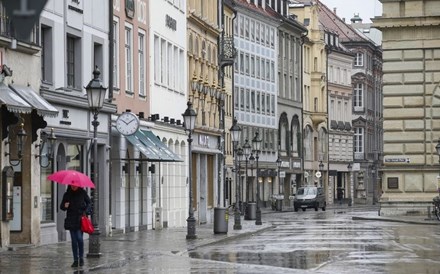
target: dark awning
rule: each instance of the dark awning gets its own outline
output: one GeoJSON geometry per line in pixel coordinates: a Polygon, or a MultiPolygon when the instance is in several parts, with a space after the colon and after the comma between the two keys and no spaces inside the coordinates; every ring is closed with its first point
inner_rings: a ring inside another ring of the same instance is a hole
{"type": "Polygon", "coordinates": [[[32,109],[31,105],[29,104],[24,100],[16,94],[16,93],[3,83],[0,83],[0,102],[5,105],[8,111],[16,113],[31,113],[32,109]]]}
{"type": "Polygon", "coordinates": [[[181,162],[182,160],[164,144],[160,141],[152,131],[148,130],[139,130],[134,134],[126,137],[128,141],[140,151],[147,159],[147,161],[156,162],[181,162]]]}
{"type": "Polygon", "coordinates": [[[23,86],[14,84],[8,86],[19,96],[35,109],[40,116],[45,116],[56,117],[58,114],[58,110],[53,106],[49,103],[30,87],[28,86],[23,86]]]}

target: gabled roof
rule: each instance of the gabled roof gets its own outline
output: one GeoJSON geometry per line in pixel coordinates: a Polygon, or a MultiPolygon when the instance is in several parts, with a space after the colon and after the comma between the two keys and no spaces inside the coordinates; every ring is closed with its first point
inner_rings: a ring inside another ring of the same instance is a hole
{"type": "Polygon", "coordinates": [[[262,14],[262,15],[276,19],[279,17],[279,14],[273,10],[268,7],[270,6],[266,6],[266,8],[264,8],[258,5],[258,6],[251,2],[248,3],[246,0],[236,0],[232,1],[238,6],[242,7],[249,10],[262,14]]]}
{"type": "Polygon", "coordinates": [[[318,0],[316,0],[318,7],[319,21],[324,28],[332,31],[338,34],[341,42],[356,42],[354,41],[363,42],[371,42],[366,36],[362,35],[356,30],[346,23],[333,12],[324,4],[318,0]]]}

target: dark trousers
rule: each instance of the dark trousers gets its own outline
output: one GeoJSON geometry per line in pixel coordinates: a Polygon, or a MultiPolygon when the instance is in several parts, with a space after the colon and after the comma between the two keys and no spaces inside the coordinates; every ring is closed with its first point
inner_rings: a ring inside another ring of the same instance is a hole
{"type": "Polygon", "coordinates": [[[74,260],[74,261],[78,261],[80,257],[81,260],[82,259],[84,255],[84,249],[83,232],[80,230],[70,230],[71,239],[71,243],[74,260]]]}

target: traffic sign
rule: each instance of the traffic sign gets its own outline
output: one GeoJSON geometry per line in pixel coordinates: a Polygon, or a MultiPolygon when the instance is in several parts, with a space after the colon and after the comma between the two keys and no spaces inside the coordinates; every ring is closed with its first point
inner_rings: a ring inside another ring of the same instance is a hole
{"type": "Polygon", "coordinates": [[[18,39],[28,39],[33,27],[38,20],[39,17],[42,10],[46,4],[48,0],[8,0],[6,1],[2,1],[3,5],[5,8],[6,12],[11,19],[12,23],[16,30],[16,35],[18,39]]]}
{"type": "Polygon", "coordinates": [[[286,176],[286,172],[285,171],[281,171],[279,172],[280,178],[285,178],[286,176]]]}
{"type": "Polygon", "coordinates": [[[319,171],[318,170],[315,174],[316,177],[319,178],[321,177],[321,172],[319,171]]]}

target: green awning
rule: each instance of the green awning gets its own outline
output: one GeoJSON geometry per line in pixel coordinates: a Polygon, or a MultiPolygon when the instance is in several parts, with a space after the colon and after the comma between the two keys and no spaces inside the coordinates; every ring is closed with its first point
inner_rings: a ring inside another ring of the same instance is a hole
{"type": "Polygon", "coordinates": [[[152,131],[148,130],[139,130],[134,134],[126,137],[127,140],[134,146],[145,156],[147,161],[156,162],[182,162],[182,160],[164,144],[160,141],[152,131]]]}

